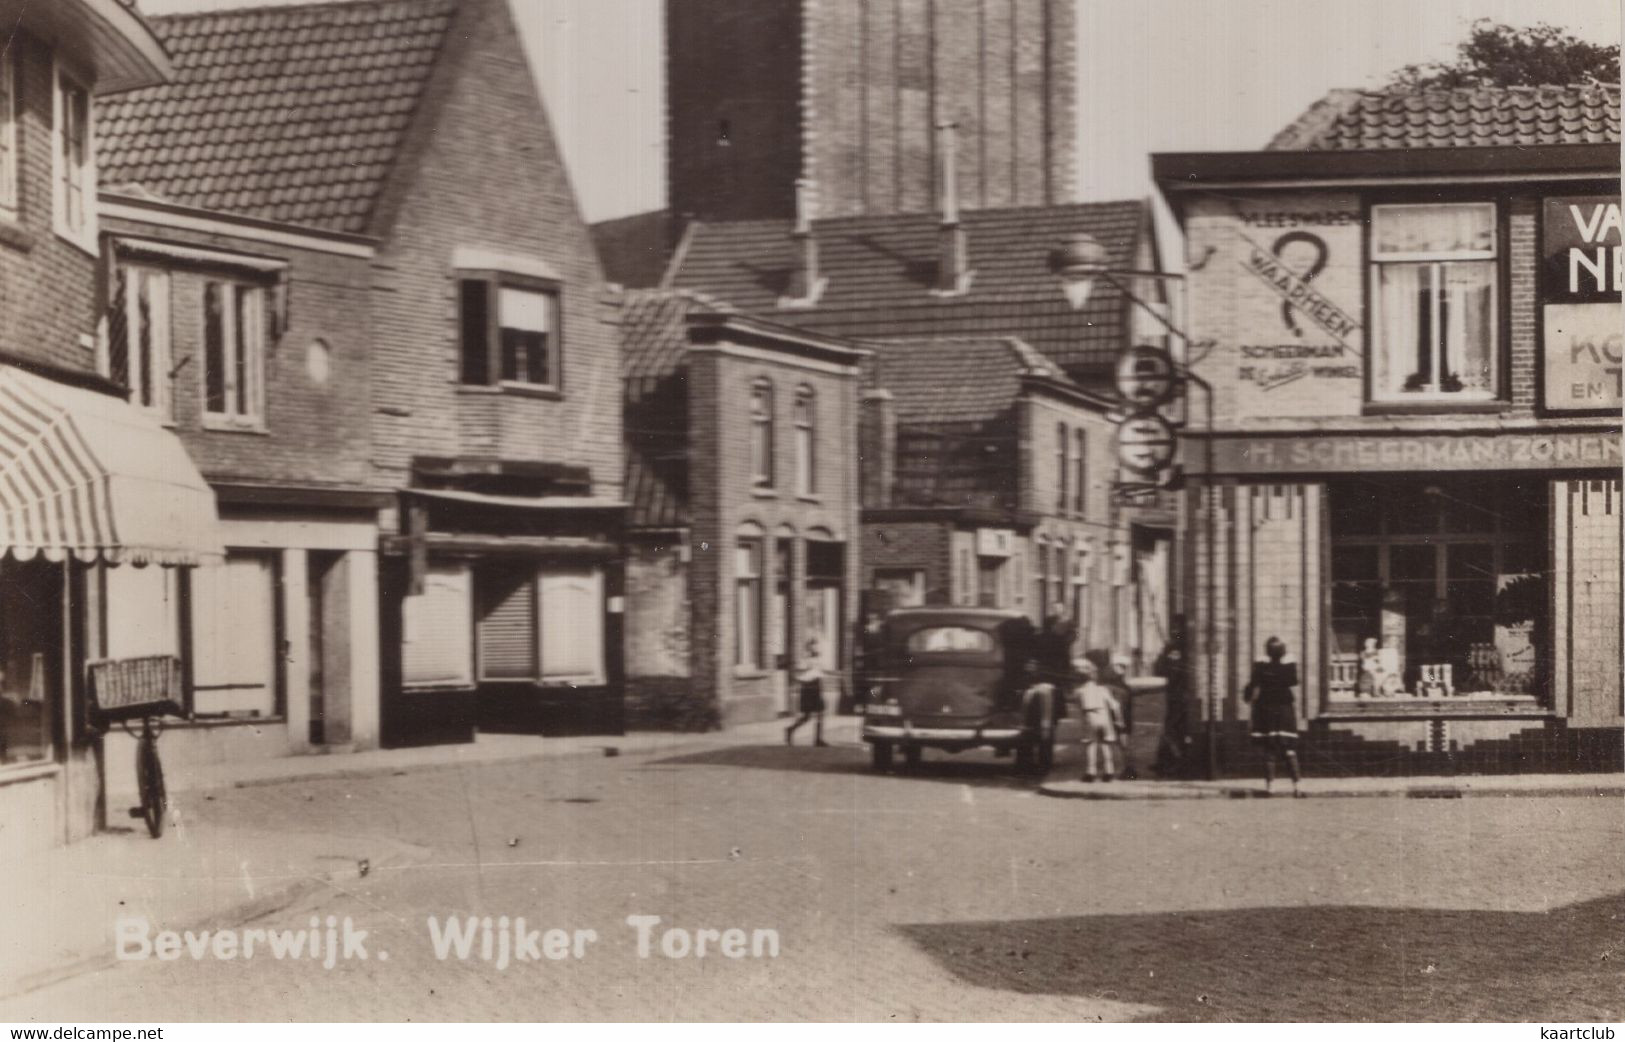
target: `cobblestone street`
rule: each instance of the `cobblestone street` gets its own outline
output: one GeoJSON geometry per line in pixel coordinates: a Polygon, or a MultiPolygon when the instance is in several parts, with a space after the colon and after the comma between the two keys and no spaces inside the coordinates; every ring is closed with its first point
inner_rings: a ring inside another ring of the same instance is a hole
{"type": "Polygon", "coordinates": [[[425,848],[425,858],[306,893],[249,925],[301,929],[314,916],[348,916],[368,931],[368,962],[230,961],[125,963],[0,1004],[5,1018],[90,1019],[1065,1019],[1619,1019],[1625,907],[1618,798],[1377,799],[1104,803],[1043,799],[992,756],[932,757],[913,775],[875,776],[855,743],[824,749],[721,745],[696,752],[518,762],[256,786],[185,797],[179,810],[196,822],[383,837],[425,848]],[[468,915],[525,916],[530,926],[597,930],[583,958],[495,967],[479,959],[436,961],[426,919],[468,915]],[[658,939],[665,928],[777,930],[778,958],[662,957],[658,939]],[[629,915],[660,915],[651,957],[640,960],[629,915]]]}

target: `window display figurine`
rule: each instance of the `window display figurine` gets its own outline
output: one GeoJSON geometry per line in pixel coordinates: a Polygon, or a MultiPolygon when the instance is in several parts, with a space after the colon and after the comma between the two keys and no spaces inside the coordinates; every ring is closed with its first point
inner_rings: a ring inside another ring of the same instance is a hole
{"type": "Polygon", "coordinates": [[[1365,638],[1359,656],[1359,670],[1355,693],[1357,697],[1375,698],[1382,694],[1383,671],[1377,638],[1365,638]]]}

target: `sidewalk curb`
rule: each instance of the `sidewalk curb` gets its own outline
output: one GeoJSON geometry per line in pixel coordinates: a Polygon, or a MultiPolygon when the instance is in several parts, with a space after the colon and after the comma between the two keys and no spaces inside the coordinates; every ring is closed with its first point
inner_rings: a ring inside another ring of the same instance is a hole
{"type": "MultiPolygon", "coordinates": [[[[380,856],[361,859],[345,856],[346,866],[323,871],[315,871],[303,878],[291,879],[272,885],[254,897],[230,907],[165,924],[165,929],[179,931],[228,928],[242,925],[284,909],[306,896],[332,884],[355,880],[379,871],[400,869],[427,859],[433,852],[427,848],[394,840],[382,840],[393,847],[380,856]]],[[[0,1002],[4,1002],[83,975],[117,967],[121,963],[111,949],[74,957],[57,965],[0,982],[0,1002]]]]}
{"type": "MultiPolygon", "coordinates": [[[[1160,801],[1206,799],[1292,799],[1287,789],[1268,794],[1255,786],[1229,785],[1195,785],[1187,783],[1119,783],[1045,782],[1038,787],[1038,794],[1053,798],[1105,801],[1160,801]]],[[[1500,797],[1544,798],[1563,797],[1625,797],[1625,779],[1618,785],[1575,785],[1532,788],[1528,787],[1455,785],[1399,786],[1368,789],[1305,790],[1304,798],[1319,799],[1377,798],[1441,799],[1500,797]]]]}

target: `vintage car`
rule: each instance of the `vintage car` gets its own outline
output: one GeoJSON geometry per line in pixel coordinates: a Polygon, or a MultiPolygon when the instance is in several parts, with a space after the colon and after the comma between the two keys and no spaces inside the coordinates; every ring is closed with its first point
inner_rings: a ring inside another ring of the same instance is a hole
{"type": "Polygon", "coordinates": [[[891,612],[883,622],[877,673],[870,675],[863,710],[863,738],[871,747],[874,768],[888,770],[898,750],[910,767],[918,763],[925,747],[955,752],[983,746],[1014,755],[1018,768],[1047,772],[1052,762],[1061,698],[1053,685],[1041,683],[1033,671],[1034,629],[1026,617],[1012,612],[973,608],[910,608],[891,612]]]}

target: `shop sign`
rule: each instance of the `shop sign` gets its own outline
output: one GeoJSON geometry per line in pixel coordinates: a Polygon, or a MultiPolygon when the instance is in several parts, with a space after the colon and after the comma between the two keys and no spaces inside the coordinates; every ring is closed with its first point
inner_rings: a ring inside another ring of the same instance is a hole
{"type": "Polygon", "coordinates": [[[1117,390],[1122,399],[1135,411],[1152,410],[1163,404],[1172,396],[1177,386],[1174,365],[1167,351],[1158,347],[1141,345],[1122,351],[1117,362],[1115,372],[1117,390]]]}
{"type": "Polygon", "coordinates": [[[1128,417],[1117,427],[1117,445],[1119,462],[1125,469],[1144,476],[1156,475],[1168,468],[1175,454],[1175,434],[1167,420],[1154,413],[1128,417]]]}
{"type": "Polygon", "coordinates": [[[1543,331],[1543,406],[1555,411],[1614,410],[1621,408],[1622,325],[1622,229],[1619,197],[1587,196],[1545,199],[1542,223],[1542,268],[1539,282],[1543,331]]]}
{"type": "Polygon", "coordinates": [[[1220,473],[1298,473],[1429,470],[1541,470],[1621,467],[1621,446],[1618,434],[1581,432],[1505,433],[1493,435],[1435,435],[1364,437],[1219,438],[1214,445],[1214,470],[1220,473]]]}

